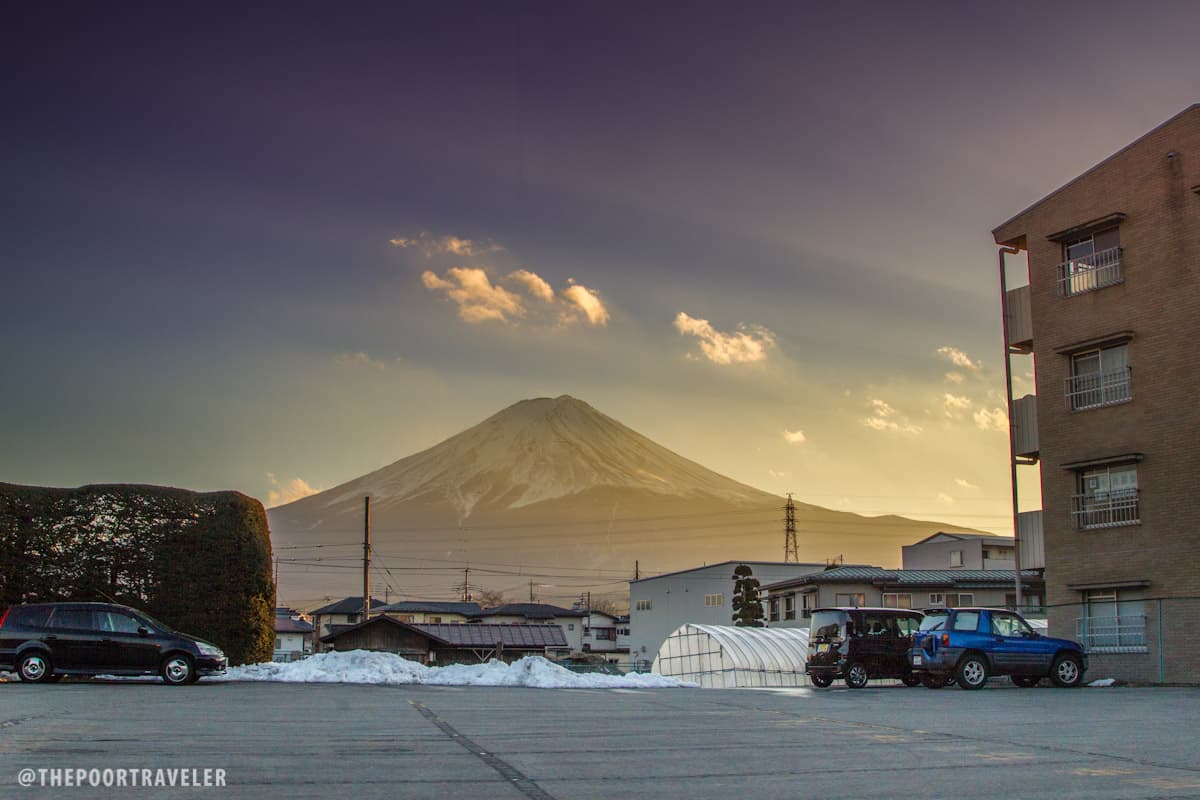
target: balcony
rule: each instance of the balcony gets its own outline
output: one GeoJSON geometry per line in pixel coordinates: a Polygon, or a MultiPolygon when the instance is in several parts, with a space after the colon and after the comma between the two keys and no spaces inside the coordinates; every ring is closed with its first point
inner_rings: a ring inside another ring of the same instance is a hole
{"type": "Polygon", "coordinates": [[[1015,455],[1020,457],[1037,458],[1039,451],[1039,446],[1037,422],[1037,408],[1035,395],[1027,395],[1013,401],[1015,455]]]}
{"type": "Polygon", "coordinates": [[[1132,399],[1131,367],[1126,366],[1104,372],[1084,373],[1072,376],[1065,381],[1065,395],[1068,407],[1072,411],[1084,410],[1127,402],[1132,399]]]}
{"type": "Polygon", "coordinates": [[[1017,528],[1020,544],[1020,569],[1045,569],[1045,561],[1043,527],[1043,513],[1040,509],[1035,511],[1024,512],[1017,514],[1017,528]]]}
{"type": "Polygon", "coordinates": [[[1140,524],[1140,513],[1138,491],[1133,488],[1073,496],[1072,520],[1077,529],[1088,530],[1140,524]]]}
{"type": "Polygon", "coordinates": [[[1093,291],[1122,282],[1123,276],[1121,265],[1121,247],[1112,247],[1081,258],[1069,260],[1058,265],[1058,281],[1060,293],[1064,298],[1093,291]]]}
{"type": "Polygon", "coordinates": [[[1022,353],[1032,353],[1033,339],[1033,329],[1031,307],[1031,287],[1027,285],[1005,292],[1005,306],[1008,317],[1008,345],[1011,350],[1022,353]]]}
{"type": "Polygon", "coordinates": [[[1083,645],[1086,651],[1094,653],[1139,653],[1147,651],[1146,620],[1145,615],[1132,615],[1106,616],[1077,617],[1076,624],[1077,640],[1083,645]]]}

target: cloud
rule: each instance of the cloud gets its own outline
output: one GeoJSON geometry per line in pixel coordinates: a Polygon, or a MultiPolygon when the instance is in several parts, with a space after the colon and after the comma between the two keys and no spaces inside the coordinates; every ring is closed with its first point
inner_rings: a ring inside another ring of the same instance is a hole
{"type": "MultiPolygon", "coordinates": [[[[388,362],[373,358],[368,353],[362,352],[355,352],[353,353],[344,353],[337,356],[336,360],[340,365],[355,367],[365,367],[381,371],[387,369],[388,362]]],[[[398,362],[402,360],[398,358],[394,360],[398,362]]]]}
{"type": "Polygon", "coordinates": [[[913,424],[907,419],[897,414],[896,410],[888,403],[880,399],[873,399],[869,402],[872,409],[872,416],[859,420],[863,425],[877,431],[902,433],[910,435],[916,435],[922,433],[922,428],[913,424]]]}
{"type": "Polygon", "coordinates": [[[768,350],[775,345],[775,335],[765,327],[754,325],[750,327],[740,322],[735,333],[724,333],[717,330],[706,320],[691,317],[684,312],[678,312],[673,324],[681,335],[697,336],[702,354],[714,363],[724,365],[759,362],[766,359],[768,350]]]}
{"type": "Polygon", "coordinates": [[[519,296],[501,287],[492,284],[486,272],[479,268],[455,267],[447,271],[447,278],[441,278],[431,271],[422,272],[422,282],[428,290],[445,292],[446,297],[458,305],[460,318],[467,322],[478,323],[491,320],[501,322],[526,315],[525,308],[519,296]]]}
{"type": "Polygon", "coordinates": [[[528,270],[522,269],[511,272],[507,275],[507,279],[523,285],[532,296],[545,302],[553,302],[555,297],[554,290],[548,282],[536,274],[528,270]]]}
{"type": "Polygon", "coordinates": [[[978,486],[972,483],[965,479],[961,478],[955,478],[955,483],[960,487],[966,489],[974,490],[979,488],[978,486]]]}
{"type": "Polygon", "coordinates": [[[1008,430],[1008,416],[1007,412],[999,408],[995,408],[990,410],[984,409],[979,410],[974,413],[974,419],[977,426],[980,430],[1006,433],[1008,430]]]}
{"type": "Polygon", "coordinates": [[[943,405],[946,416],[953,418],[960,418],[972,405],[972,401],[966,397],[945,393],[943,396],[943,405]]]}
{"type": "Polygon", "coordinates": [[[266,473],[273,488],[269,490],[267,506],[272,507],[286,504],[317,493],[321,490],[314,488],[301,478],[297,477],[280,482],[273,473],[266,473]]]}
{"type": "Polygon", "coordinates": [[[956,502],[953,497],[945,493],[939,493],[936,498],[937,502],[943,504],[948,505],[952,505],[956,502]]]}
{"type": "Polygon", "coordinates": [[[783,472],[777,471],[773,469],[768,468],[768,473],[771,477],[776,479],[788,477],[791,474],[788,472],[783,472]]]}
{"type": "Polygon", "coordinates": [[[605,326],[609,320],[609,312],[595,291],[576,283],[572,279],[569,286],[562,293],[568,303],[574,306],[576,311],[584,316],[590,325],[597,326],[605,326]]]}
{"type": "Polygon", "coordinates": [[[465,257],[473,257],[490,253],[503,251],[505,248],[500,245],[490,242],[483,243],[451,235],[437,236],[427,231],[422,231],[416,237],[410,238],[397,237],[389,240],[390,245],[403,249],[416,249],[423,253],[426,258],[431,258],[436,255],[451,255],[465,257]]]}
{"type": "Polygon", "coordinates": [[[806,442],[807,438],[802,430],[797,430],[793,431],[784,429],[783,433],[783,437],[786,442],[793,444],[801,444],[806,442]]]}
{"type": "Polygon", "coordinates": [[[957,367],[976,372],[980,371],[981,367],[980,363],[974,361],[963,351],[951,346],[943,346],[937,349],[937,353],[947,358],[957,367]]]}
{"type": "Polygon", "coordinates": [[[945,374],[945,378],[949,381],[956,384],[964,382],[965,378],[961,373],[951,371],[945,374]]]}

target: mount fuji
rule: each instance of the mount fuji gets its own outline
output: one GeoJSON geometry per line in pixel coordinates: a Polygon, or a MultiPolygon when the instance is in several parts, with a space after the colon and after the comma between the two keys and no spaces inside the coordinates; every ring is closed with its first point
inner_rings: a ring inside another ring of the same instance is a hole
{"type": "MultiPolygon", "coordinates": [[[[565,396],[523,400],[431,448],[322,492],[267,511],[274,544],[284,566],[280,594],[292,601],[360,594],[364,497],[370,497],[374,581],[405,597],[442,600],[455,594],[464,582],[523,596],[527,583],[542,599],[563,601],[585,591],[621,597],[637,566],[643,575],[734,559],[781,561],[784,553],[783,498],[724,477],[661,446],[579,400],[565,396]]],[[[850,561],[895,565],[902,546],[939,530],[967,530],[956,526],[896,517],[867,517],[796,502],[795,514],[800,561],[821,561],[840,556],[850,561]]]]}

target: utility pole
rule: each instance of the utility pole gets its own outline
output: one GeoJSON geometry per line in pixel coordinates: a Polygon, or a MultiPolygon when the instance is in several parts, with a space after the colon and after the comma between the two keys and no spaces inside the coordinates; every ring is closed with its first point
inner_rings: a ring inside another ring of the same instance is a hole
{"type": "Polygon", "coordinates": [[[534,590],[534,584],[533,580],[530,580],[529,585],[529,603],[535,603],[534,590]]]}
{"type": "Polygon", "coordinates": [[[1022,604],[1022,592],[1020,546],[1018,480],[1016,444],[1011,356],[1013,352],[1009,342],[1009,317],[1007,281],[1005,263],[1005,254],[1019,254],[1019,249],[1003,246],[998,253],[999,263],[1002,312],[1002,327],[1006,384],[1006,396],[1008,416],[1008,431],[1013,530],[1014,540],[1015,602],[1016,610],[1020,612],[1022,604]]]}
{"type": "Polygon", "coordinates": [[[279,569],[279,558],[276,554],[274,558],[274,584],[276,600],[276,604],[278,607],[279,569]]]}
{"type": "Polygon", "coordinates": [[[785,563],[799,563],[796,537],[795,522],[795,508],[791,492],[787,496],[787,502],[785,508],[785,563]]]}
{"type": "Polygon", "coordinates": [[[464,581],[462,599],[463,602],[471,602],[472,598],[470,587],[470,580],[469,576],[471,568],[467,567],[464,570],[464,581]]]}
{"type": "Polygon", "coordinates": [[[635,581],[640,580],[640,562],[637,560],[635,560],[635,581]]]}
{"type": "Polygon", "coordinates": [[[370,607],[370,496],[364,496],[364,528],[363,551],[363,621],[365,622],[369,619],[370,607]]]}

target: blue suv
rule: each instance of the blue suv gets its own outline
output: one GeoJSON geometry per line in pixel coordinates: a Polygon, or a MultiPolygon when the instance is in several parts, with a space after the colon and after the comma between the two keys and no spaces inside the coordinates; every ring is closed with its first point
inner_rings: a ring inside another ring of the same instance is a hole
{"type": "Polygon", "coordinates": [[[978,608],[928,609],[909,653],[909,665],[914,675],[928,688],[941,688],[952,679],[963,689],[980,689],[991,676],[1008,675],[1016,686],[1027,688],[1033,687],[1044,677],[1049,677],[1056,686],[1075,687],[1080,685],[1087,668],[1087,659],[1082,647],[1073,641],[1038,634],[1018,613],[999,609],[978,608]]]}

